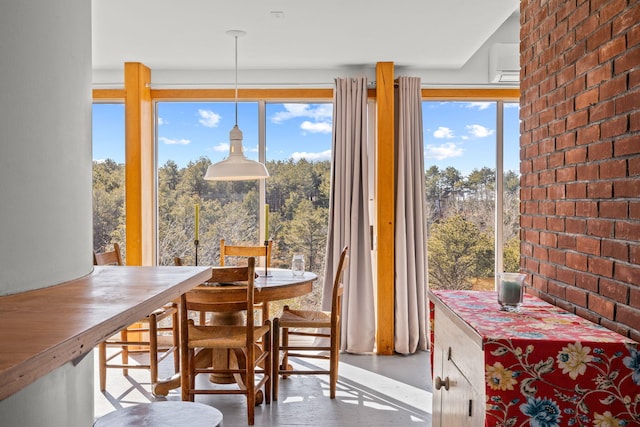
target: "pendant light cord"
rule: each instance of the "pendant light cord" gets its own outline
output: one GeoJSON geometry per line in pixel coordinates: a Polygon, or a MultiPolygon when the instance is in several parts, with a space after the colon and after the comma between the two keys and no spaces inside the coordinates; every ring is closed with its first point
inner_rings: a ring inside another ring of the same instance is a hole
{"type": "Polygon", "coordinates": [[[237,127],[238,121],[238,52],[238,36],[236,35],[234,36],[235,40],[235,124],[237,127]]]}

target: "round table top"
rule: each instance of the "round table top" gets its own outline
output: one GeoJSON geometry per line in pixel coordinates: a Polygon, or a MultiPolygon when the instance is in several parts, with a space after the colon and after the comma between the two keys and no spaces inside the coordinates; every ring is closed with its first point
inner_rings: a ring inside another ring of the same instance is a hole
{"type": "MultiPolygon", "coordinates": [[[[301,276],[294,276],[290,269],[268,268],[266,277],[264,267],[257,267],[256,272],[258,275],[254,282],[256,292],[254,297],[256,303],[266,302],[297,297],[308,294],[312,291],[312,286],[318,277],[315,273],[307,271],[301,276]]],[[[216,302],[223,303],[234,303],[246,301],[246,286],[241,283],[234,284],[203,284],[197,287],[198,291],[206,291],[211,293],[216,302]]]]}

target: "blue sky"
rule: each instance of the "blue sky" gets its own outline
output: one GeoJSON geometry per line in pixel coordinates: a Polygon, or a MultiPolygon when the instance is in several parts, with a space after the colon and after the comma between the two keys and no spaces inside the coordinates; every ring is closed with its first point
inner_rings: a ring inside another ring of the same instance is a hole
{"type": "MultiPolygon", "coordinates": [[[[475,168],[495,167],[496,102],[429,102],[423,104],[423,119],[425,154],[425,167],[436,165],[443,169],[449,166],[455,167],[465,176],[475,168]]],[[[161,166],[170,158],[182,168],[189,162],[205,155],[215,162],[228,156],[229,134],[235,123],[235,103],[166,102],[158,104],[158,161],[161,166]]],[[[268,103],[266,109],[267,160],[281,160],[305,158],[309,160],[330,160],[332,109],[331,104],[274,104],[268,103]]],[[[93,160],[112,159],[119,163],[124,162],[124,107],[120,104],[94,104],[93,139],[93,160]]],[[[243,132],[245,156],[258,159],[258,103],[240,102],[238,106],[238,125],[243,132]]],[[[519,171],[519,129],[517,104],[505,104],[505,169],[519,171]]]]}

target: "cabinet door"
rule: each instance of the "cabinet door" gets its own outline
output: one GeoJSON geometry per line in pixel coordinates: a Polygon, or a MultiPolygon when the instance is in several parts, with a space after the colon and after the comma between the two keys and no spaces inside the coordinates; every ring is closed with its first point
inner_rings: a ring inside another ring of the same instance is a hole
{"type": "Polygon", "coordinates": [[[449,389],[443,392],[443,421],[442,426],[457,426],[462,427],[483,426],[483,416],[478,412],[479,407],[482,403],[478,398],[470,382],[461,373],[454,364],[450,362],[445,362],[443,373],[449,381],[449,389]]]}

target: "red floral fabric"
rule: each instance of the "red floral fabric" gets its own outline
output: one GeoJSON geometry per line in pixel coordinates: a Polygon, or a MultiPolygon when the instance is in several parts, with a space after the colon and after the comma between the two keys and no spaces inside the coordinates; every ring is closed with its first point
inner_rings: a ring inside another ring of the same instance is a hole
{"type": "Polygon", "coordinates": [[[640,353],[637,342],[527,294],[520,313],[500,312],[495,293],[478,291],[432,291],[436,295],[482,337],[485,357],[486,426],[507,427],[525,426],[536,427],[580,426],[604,427],[615,426],[640,426],[640,353]]]}

